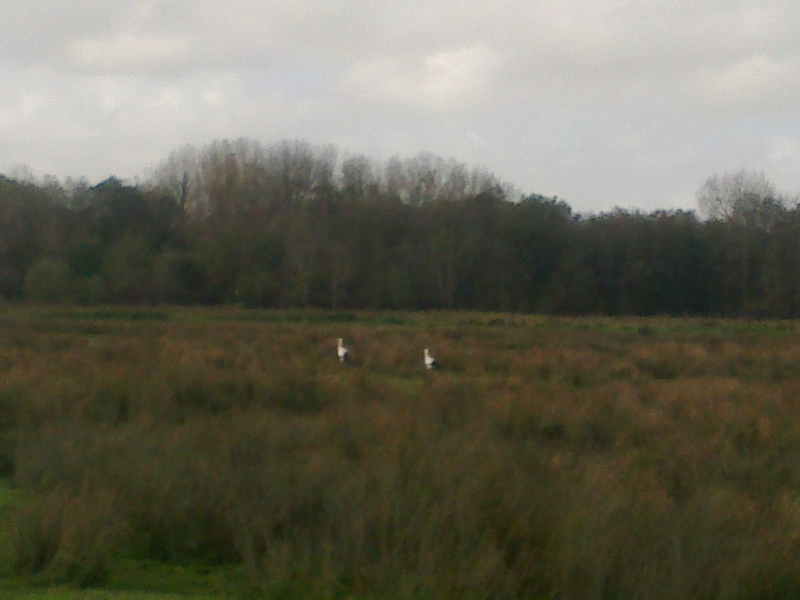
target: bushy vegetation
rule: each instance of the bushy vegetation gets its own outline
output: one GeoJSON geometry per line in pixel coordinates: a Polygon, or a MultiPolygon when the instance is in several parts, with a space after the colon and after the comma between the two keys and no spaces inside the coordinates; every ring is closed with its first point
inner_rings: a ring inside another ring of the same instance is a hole
{"type": "Polygon", "coordinates": [[[489,173],[425,154],[407,160],[393,159],[381,164],[361,156],[338,159],[334,149],[290,141],[264,147],[250,140],[220,141],[200,150],[186,148],[159,165],[146,185],[131,186],[113,178],[92,187],[84,183],[24,183],[0,178],[0,299],[87,305],[120,304],[239,305],[249,307],[409,310],[459,309],[558,314],[790,317],[800,315],[799,246],[800,210],[762,179],[746,173],[708,181],[701,198],[708,221],[686,211],[623,211],[587,216],[575,215],[564,200],[517,192],[489,173]]]}
{"type": "Polygon", "coordinates": [[[121,564],[179,565],[208,573],[234,569],[238,590],[281,597],[432,598],[785,598],[800,595],[800,422],[795,418],[800,390],[800,352],[795,324],[688,320],[565,319],[472,313],[384,314],[113,310],[15,309],[4,312],[0,347],[0,465],[21,499],[2,509],[13,512],[8,540],[11,574],[33,581],[89,586],[113,583],[121,564]],[[423,347],[431,347],[443,369],[428,373],[421,367],[423,347]],[[353,361],[341,365],[335,358],[335,338],[345,337],[353,361]]]}

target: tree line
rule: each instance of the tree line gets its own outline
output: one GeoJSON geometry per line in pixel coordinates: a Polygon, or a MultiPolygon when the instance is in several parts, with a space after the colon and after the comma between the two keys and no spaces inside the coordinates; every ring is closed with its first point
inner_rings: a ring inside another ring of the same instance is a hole
{"type": "Polygon", "coordinates": [[[291,140],[265,146],[250,140],[223,141],[200,148],[182,148],[152,170],[147,182],[131,186],[113,177],[93,187],[82,181],[30,180],[0,177],[0,297],[10,301],[91,304],[238,304],[248,307],[317,307],[339,309],[453,309],[611,315],[705,315],[785,318],[800,315],[800,208],[782,196],[762,174],[744,171],[709,178],[697,193],[702,219],[694,211],[662,210],[649,213],[621,210],[590,216],[575,215],[568,204],[557,198],[521,194],[489,172],[427,154],[380,163],[363,156],[339,157],[336,149],[291,140]]]}

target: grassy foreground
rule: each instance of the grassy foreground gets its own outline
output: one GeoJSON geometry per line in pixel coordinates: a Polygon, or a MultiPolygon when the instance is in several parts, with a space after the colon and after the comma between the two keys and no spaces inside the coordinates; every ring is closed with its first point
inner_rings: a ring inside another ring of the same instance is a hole
{"type": "Polygon", "coordinates": [[[781,598],[800,596],[800,342],[796,323],[660,319],[567,319],[462,313],[410,314],[195,310],[80,310],[4,308],[0,314],[0,486],[2,577],[0,598],[170,599],[179,597],[372,598],[781,598]],[[335,359],[335,338],[344,336],[353,360],[344,366],[335,359]],[[431,348],[443,368],[430,374],[421,367],[424,347],[431,348]]]}
{"type": "MultiPolygon", "coordinates": [[[[81,590],[73,590],[62,588],[54,588],[35,590],[25,590],[17,588],[5,592],[0,589],[0,599],[7,600],[118,600],[182,600],[186,598],[186,594],[166,594],[143,592],[81,590]]],[[[193,595],[190,597],[200,600],[212,600],[218,596],[193,595]]]]}

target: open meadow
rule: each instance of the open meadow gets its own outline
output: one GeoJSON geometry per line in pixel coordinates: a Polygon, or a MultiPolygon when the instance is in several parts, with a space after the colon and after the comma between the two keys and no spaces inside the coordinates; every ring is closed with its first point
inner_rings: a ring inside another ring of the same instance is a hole
{"type": "Polygon", "coordinates": [[[0,307],[0,597],[171,600],[176,598],[395,599],[583,599],[786,598],[800,595],[800,323],[699,319],[567,318],[477,313],[368,313],[215,309],[75,309],[0,307]],[[427,346],[441,366],[426,372],[421,355],[427,346]],[[350,362],[336,360],[336,338],[350,347],[350,362]]]}

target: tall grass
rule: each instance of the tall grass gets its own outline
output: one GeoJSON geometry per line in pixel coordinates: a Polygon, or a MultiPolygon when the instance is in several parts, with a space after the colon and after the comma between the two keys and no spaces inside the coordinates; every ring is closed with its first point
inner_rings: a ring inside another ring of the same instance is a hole
{"type": "Polygon", "coordinates": [[[0,339],[0,467],[27,500],[15,510],[10,537],[14,573],[37,580],[89,585],[102,582],[120,559],[215,566],[238,565],[258,593],[400,598],[783,598],[800,594],[800,422],[794,418],[800,401],[800,349],[791,335],[775,335],[769,327],[743,333],[733,328],[709,335],[690,322],[582,322],[513,316],[392,315],[396,324],[350,318],[234,319],[212,312],[196,319],[159,312],[157,318],[83,320],[61,314],[16,314],[0,339]],[[444,366],[439,372],[424,372],[421,350],[429,346],[444,366]],[[354,359],[344,366],[335,359],[335,338],[344,336],[354,359]]]}

